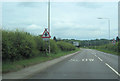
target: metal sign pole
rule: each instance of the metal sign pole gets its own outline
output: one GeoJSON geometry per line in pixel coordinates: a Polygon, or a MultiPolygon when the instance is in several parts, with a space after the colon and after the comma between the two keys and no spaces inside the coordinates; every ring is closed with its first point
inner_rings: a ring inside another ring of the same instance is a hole
{"type": "Polygon", "coordinates": [[[47,56],[47,45],[45,40],[45,56],[47,56]]]}
{"type": "Polygon", "coordinates": [[[51,53],[50,52],[50,37],[51,37],[49,33],[45,27],[45,29],[41,37],[41,39],[42,37],[45,42],[45,51],[47,57],[47,52],[51,53]],[[49,48],[49,51],[47,51],[47,48],[49,48]],[[48,46],[47,44],[48,41],[48,46]]]}

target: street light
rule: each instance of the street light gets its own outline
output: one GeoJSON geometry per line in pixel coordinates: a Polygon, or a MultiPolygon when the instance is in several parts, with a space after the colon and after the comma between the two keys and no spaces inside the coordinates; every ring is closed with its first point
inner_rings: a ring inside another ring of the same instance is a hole
{"type": "MultiPolygon", "coordinates": [[[[50,0],[48,2],[48,29],[50,35],[50,0]]],[[[49,55],[50,53],[50,39],[49,41],[49,55]]]]}
{"type": "Polygon", "coordinates": [[[109,41],[110,39],[110,19],[108,18],[97,18],[100,19],[107,19],[108,21],[108,27],[109,37],[109,41]]]}
{"type": "Polygon", "coordinates": [[[48,0],[48,30],[50,34],[50,0],[48,0]]]}

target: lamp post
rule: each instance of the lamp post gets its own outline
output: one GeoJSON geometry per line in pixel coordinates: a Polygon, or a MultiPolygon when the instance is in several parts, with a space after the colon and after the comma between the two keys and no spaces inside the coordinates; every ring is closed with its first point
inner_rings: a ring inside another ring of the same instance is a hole
{"type": "Polygon", "coordinates": [[[108,31],[109,33],[108,32],[109,36],[108,38],[110,41],[110,19],[108,18],[97,18],[100,19],[107,19],[108,21],[108,31]]]}
{"type": "MultiPolygon", "coordinates": [[[[50,35],[50,0],[48,2],[48,29],[50,35]]],[[[49,55],[50,53],[50,39],[49,41],[49,55]]]]}

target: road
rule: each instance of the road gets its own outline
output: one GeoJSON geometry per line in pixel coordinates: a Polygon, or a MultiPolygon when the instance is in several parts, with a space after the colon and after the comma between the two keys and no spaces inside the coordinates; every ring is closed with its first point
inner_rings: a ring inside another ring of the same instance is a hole
{"type": "Polygon", "coordinates": [[[118,56],[113,55],[98,51],[90,49],[81,49],[80,53],[79,53],[64,60],[63,61],[56,64],[48,68],[43,71],[36,74],[30,77],[30,79],[118,79],[118,75],[119,77],[120,75],[118,72],[118,56]]]}

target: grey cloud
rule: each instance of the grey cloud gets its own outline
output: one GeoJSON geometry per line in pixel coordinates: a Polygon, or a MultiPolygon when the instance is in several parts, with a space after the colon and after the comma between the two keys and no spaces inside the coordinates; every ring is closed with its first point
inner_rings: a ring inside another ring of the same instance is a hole
{"type": "Polygon", "coordinates": [[[100,8],[103,6],[94,2],[81,2],[76,4],[82,7],[89,8],[93,9],[100,8]]]}
{"type": "Polygon", "coordinates": [[[18,6],[27,7],[37,7],[38,6],[38,2],[20,2],[19,4],[18,2],[18,6]]]}

